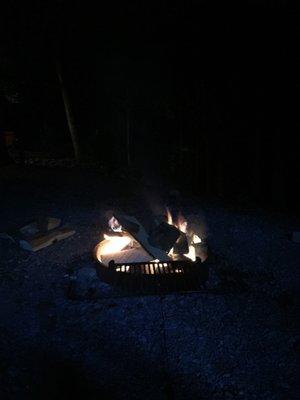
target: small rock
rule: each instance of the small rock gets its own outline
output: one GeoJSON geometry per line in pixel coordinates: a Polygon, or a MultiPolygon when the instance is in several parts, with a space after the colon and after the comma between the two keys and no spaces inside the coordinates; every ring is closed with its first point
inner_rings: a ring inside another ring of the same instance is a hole
{"type": "Polygon", "coordinates": [[[103,282],[99,279],[95,269],[88,267],[84,267],[80,269],[70,278],[69,293],[68,293],[70,298],[79,299],[95,299],[99,298],[106,297],[110,294],[112,290],[111,286],[103,282]]]}
{"type": "Polygon", "coordinates": [[[97,277],[96,271],[94,268],[84,267],[80,269],[77,274],[77,279],[86,282],[97,277]]]}
{"type": "Polygon", "coordinates": [[[288,383],[284,382],[281,384],[281,387],[284,389],[289,389],[290,387],[290,385],[288,383]]]}
{"type": "Polygon", "coordinates": [[[300,243],[300,231],[294,231],[292,234],[292,238],[293,242],[298,243],[300,243]]]}

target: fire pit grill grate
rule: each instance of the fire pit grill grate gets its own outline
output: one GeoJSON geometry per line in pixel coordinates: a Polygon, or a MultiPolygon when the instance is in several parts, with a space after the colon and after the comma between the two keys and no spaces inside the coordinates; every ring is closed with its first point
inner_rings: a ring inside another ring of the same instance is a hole
{"type": "Polygon", "coordinates": [[[144,294],[157,294],[175,292],[186,292],[198,290],[204,288],[209,275],[208,262],[202,262],[197,258],[196,261],[182,260],[178,261],[158,262],[119,263],[115,263],[112,259],[107,267],[99,263],[97,267],[97,271],[101,279],[117,287],[126,292],[144,294]]]}

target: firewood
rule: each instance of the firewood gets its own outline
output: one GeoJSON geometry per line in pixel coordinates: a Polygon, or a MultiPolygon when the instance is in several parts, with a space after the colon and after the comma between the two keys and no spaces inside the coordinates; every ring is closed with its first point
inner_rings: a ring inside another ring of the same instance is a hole
{"type": "Polygon", "coordinates": [[[209,253],[209,249],[208,245],[204,240],[203,242],[194,244],[196,257],[200,258],[203,263],[208,257],[209,253]]]}
{"type": "Polygon", "coordinates": [[[119,214],[114,213],[113,215],[117,220],[124,230],[125,230],[131,233],[136,233],[138,232],[140,228],[140,224],[130,219],[127,218],[130,216],[127,216],[119,214]]]}
{"type": "Polygon", "coordinates": [[[180,235],[178,239],[174,245],[173,250],[174,254],[186,254],[189,252],[189,248],[187,238],[185,233],[181,232],[180,231],[180,235]]]}
{"type": "Polygon", "coordinates": [[[135,217],[125,215],[122,219],[123,223],[126,222],[123,226],[124,230],[128,231],[136,241],[138,241],[143,248],[154,258],[152,259],[157,259],[161,261],[166,261],[170,260],[170,259],[165,251],[150,244],[149,240],[149,236],[144,228],[135,217]]]}
{"type": "Polygon", "coordinates": [[[8,227],[7,231],[0,234],[1,237],[4,238],[9,239],[14,242],[19,242],[19,240],[23,239],[27,240],[52,230],[60,226],[61,220],[57,218],[48,217],[44,218],[45,217],[32,221],[21,227],[17,225],[13,225],[8,227]]]}
{"type": "Polygon", "coordinates": [[[24,226],[19,229],[20,233],[26,237],[29,237],[33,235],[37,235],[39,233],[46,232],[56,228],[61,224],[61,220],[57,218],[48,217],[46,218],[41,218],[35,221],[33,221],[24,226]]]}
{"type": "Polygon", "coordinates": [[[150,244],[163,250],[168,253],[180,237],[181,233],[180,232],[176,227],[165,222],[161,222],[160,224],[153,229],[149,238],[149,240],[150,244]]]}
{"type": "Polygon", "coordinates": [[[50,231],[44,234],[40,234],[28,239],[22,239],[18,242],[23,249],[35,252],[41,249],[49,246],[59,241],[72,236],[76,231],[65,227],[62,227],[57,229],[50,231]]]}
{"type": "Polygon", "coordinates": [[[108,267],[110,261],[112,260],[116,263],[120,263],[129,264],[135,262],[148,262],[152,261],[153,257],[141,247],[137,249],[135,248],[126,249],[122,251],[116,252],[112,254],[106,254],[108,255],[101,256],[101,263],[106,266],[108,267]]]}
{"type": "Polygon", "coordinates": [[[61,222],[61,219],[57,218],[49,217],[45,220],[47,220],[46,229],[48,231],[49,231],[56,228],[60,226],[61,222]]]}

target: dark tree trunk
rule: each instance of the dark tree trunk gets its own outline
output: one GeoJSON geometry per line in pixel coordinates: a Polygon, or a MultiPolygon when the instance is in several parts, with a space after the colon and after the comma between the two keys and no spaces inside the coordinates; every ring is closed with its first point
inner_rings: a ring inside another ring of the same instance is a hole
{"type": "Polygon", "coordinates": [[[131,152],[130,127],[130,110],[128,106],[126,108],[126,152],[127,166],[130,167],[131,163],[131,152]]]}
{"type": "Polygon", "coordinates": [[[206,186],[206,194],[211,194],[212,184],[212,173],[211,154],[211,142],[209,138],[209,132],[206,132],[205,143],[205,166],[206,186]]]}
{"type": "Polygon", "coordinates": [[[261,145],[262,147],[261,140],[261,136],[260,138],[261,132],[258,130],[256,130],[253,135],[253,144],[252,161],[253,159],[252,166],[252,177],[251,181],[252,189],[252,197],[256,200],[261,197],[261,164],[262,152],[261,145]]]}
{"type": "Polygon", "coordinates": [[[224,193],[224,171],[223,158],[222,160],[223,155],[221,153],[218,160],[216,160],[216,180],[217,180],[216,184],[217,194],[219,197],[223,197],[224,193]]]}
{"type": "Polygon", "coordinates": [[[70,133],[74,151],[75,157],[77,162],[79,162],[81,158],[81,154],[79,142],[79,138],[77,125],[76,125],[70,98],[68,91],[64,82],[62,69],[60,61],[57,59],[55,60],[56,70],[59,82],[65,109],[66,115],[67,120],[70,133]]]}
{"type": "Polygon", "coordinates": [[[280,131],[274,133],[273,138],[271,145],[272,151],[272,175],[271,180],[272,178],[272,188],[271,186],[272,194],[272,203],[276,208],[280,208],[284,207],[285,201],[285,193],[284,176],[282,154],[282,150],[283,144],[281,138],[280,131]]]}

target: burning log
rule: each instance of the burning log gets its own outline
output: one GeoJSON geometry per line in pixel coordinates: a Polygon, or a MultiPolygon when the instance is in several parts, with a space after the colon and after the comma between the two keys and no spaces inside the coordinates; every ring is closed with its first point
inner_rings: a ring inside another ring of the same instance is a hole
{"type": "Polygon", "coordinates": [[[167,215],[156,219],[156,225],[151,231],[150,237],[136,218],[128,215],[117,214],[111,211],[107,215],[110,232],[104,236],[106,240],[102,241],[97,247],[96,258],[101,262],[105,260],[104,264],[107,265],[109,261],[117,259],[121,263],[129,249],[132,254],[136,253],[139,263],[140,259],[139,249],[143,249],[150,258],[142,254],[142,259],[145,261],[163,262],[173,260],[183,260],[187,259],[196,261],[197,256],[203,263],[207,257],[207,248],[202,242],[200,237],[191,230],[186,219],[179,210],[175,220],[170,212],[167,208],[167,215]],[[124,245],[123,241],[126,237],[130,241],[124,245]]]}
{"type": "Polygon", "coordinates": [[[193,244],[193,245],[195,249],[195,256],[201,259],[202,262],[206,261],[206,260],[208,257],[209,249],[208,245],[206,241],[200,241],[202,242],[197,242],[193,244]]]}
{"type": "Polygon", "coordinates": [[[160,291],[176,289],[197,290],[203,287],[208,278],[208,268],[207,263],[202,264],[207,257],[206,252],[202,258],[201,250],[207,247],[193,229],[189,229],[188,223],[179,210],[174,220],[171,212],[167,209],[167,216],[156,216],[155,226],[151,231],[150,236],[135,217],[116,214],[112,212],[108,215],[110,230],[108,234],[104,234],[104,239],[95,247],[95,256],[100,265],[97,270],[101,279],[107,282],[111,282],[125,289],[142,290],[154,290],[154,294],[160,291]]]}
{"type": "Polygon", "coordinates": [[[149,241],[149,236],[145,229],[135,217],[126,215],[122,215],[112,212],[105,214],[109,220],[108,222],[111,229],[115,232],[120,232],[123,236],[122,232],[126,234],[126,232],[130,234],[135,241],[139,243],[144,250],[149,254],[151,259],[158,259],[162,261],[166,261],[170,259],[169,258],[165,251],[152,245],[149,241]]]}
{"type": "Polygon", "coordinates": [[[173,253],[177,255],[180,255],[185,254],[189,252],[189,247],[187,237],[185,233],[181,232],[180,231],[180,235],[173,247],[173,253]]]}
{"type": "Polygon", "coordinates": [[[165,252],[169,252],[173,246],[174,246],[178,239],[180,239],[181,233],[176,227],[165,222],[162,222],[152,230],[151,234],[149,238],[149,241],[151,245],[159,248],[165,251],[165,252]]]}
{"type": "Polygon", "coordinates": [[[126,216],[114,213],[113,217],[115,218],[121,227],[122,228],[126,231],[130,232],[131,234],[135,233],[139,233],[138,232],[140,228],[140,225],[137,220],[135,222],[131,217],[131,220],[129,216],[126,216]]]}

